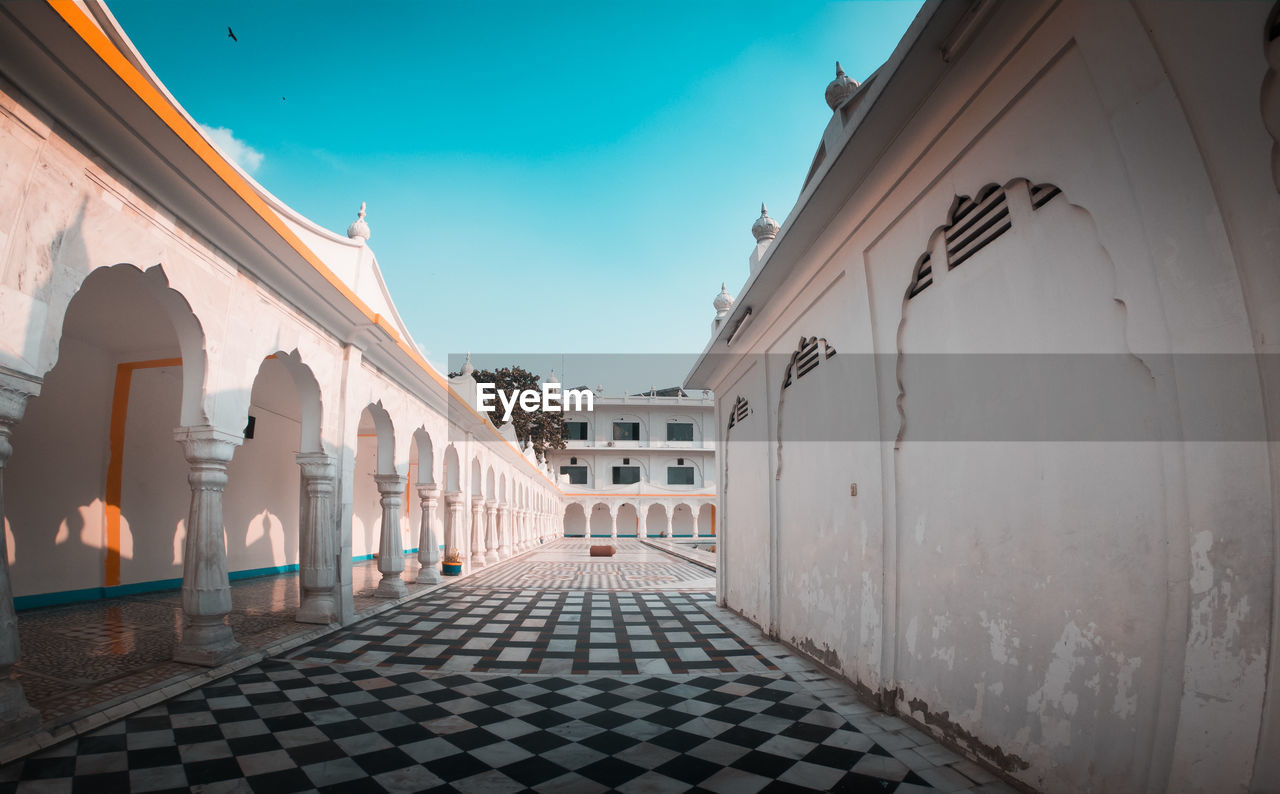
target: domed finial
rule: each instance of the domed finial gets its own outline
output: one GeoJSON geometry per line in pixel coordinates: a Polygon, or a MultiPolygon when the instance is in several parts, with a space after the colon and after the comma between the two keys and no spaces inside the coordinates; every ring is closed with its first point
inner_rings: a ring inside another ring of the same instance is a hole
{"type": "Polygon", "coordinates": [[[720,293],[713,299],[713,305],[716,311],[716,315],[717,319],[722,318],[728,314],[735,304],[735,298],[727,292],[726,286],[723,281],[720,293]]]}
{"type": "Polygon", "coordinates": [[[347,228],[347,236],[352,239],[359,239],[367,241],[371,235],[369,226],[365,220],[366,212],[366,203],[362,202],[357,219],[347,228]]]}
{"type": "Polygon", "coordinates": [[[834,112],[858,91],[859,83],[846,75],[839,62],[836,61],[836,78],[827,85],[825,93],[825,101],[834,112]]]}
{"type": "Polygon", "coordinates": [[[471,361],[471,355],[468,351],[466,359],[461,371],[461,376],[467,376],[471,375],[476,371],[471,361]]]}
{"type": "Polygon", "coordinates": [[[550,372],[550,375],[547,381],[548,384],[554,383],[558,385],[559,381],[553,368],[550,372]]]}
{"type": "Polygon", "coordinates": [[[752,233],[758,243],[774,239],[781,226],[776,221],[768,215],[766,206],[762,202],[761,214],[759,218],[755,221],[751,228],[752,233]]]}

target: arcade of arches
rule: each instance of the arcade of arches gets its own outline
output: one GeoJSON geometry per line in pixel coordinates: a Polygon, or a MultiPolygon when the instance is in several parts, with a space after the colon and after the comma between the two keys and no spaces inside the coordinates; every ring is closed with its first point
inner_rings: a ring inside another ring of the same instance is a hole
{"type": "Polygon", "coordinates": [[[364,209],[344,235],[322,229],[266,193],[211,146],[165,92],[99,3],[6,7],[0,29],[0,242],[0,464],[5,487],[0,498],[0,742],[40,724],[13,669],[20,663],[19,615],[38,607],[181,590],[182,617],[172,657],[181,662],[214,667],[243,654],[230,622],[232,580],[271,574],[297,575],[295,618],[300,624],[346,624],[356,615],[352,568],[377,564],[376,594],[392,600],[406,594],[406,556],[419,583],[438,581],[442,549],[457,549],[471,571],[511,557],[561,533],[561,493],[545,463],[471,410],[463,396],[474,380],[443,377],[425,361],[390,299],[368,239],[371,233],[364,209]],[[106,106],[112,111],[86,125],[83,117],[106,106]],[[58,81],[75,73],[74,87],[58,81]]]}

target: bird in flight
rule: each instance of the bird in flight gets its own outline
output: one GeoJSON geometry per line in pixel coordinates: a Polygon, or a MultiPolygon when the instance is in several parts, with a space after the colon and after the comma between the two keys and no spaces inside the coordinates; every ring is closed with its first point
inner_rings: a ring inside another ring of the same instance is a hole
{"type": "Polygon", "coordinates": [[[238,38],[235,35],[230,26],[226,29],[228,30],[228,37],[234,41],[238,42],[238,38]]]}

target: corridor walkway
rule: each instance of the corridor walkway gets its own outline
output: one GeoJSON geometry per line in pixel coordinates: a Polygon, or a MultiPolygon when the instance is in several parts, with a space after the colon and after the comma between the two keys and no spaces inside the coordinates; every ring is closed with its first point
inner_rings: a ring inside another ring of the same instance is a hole
{"type": "MultiPolygon", "coordinates": [[[[46,725],[57,726],[108,706],[114,701],[200,671],[197,667],[172,660],[183,622],[181,591],[169,590],[61,606],[30,609],[17,613],[22,655],[16,668],[29,702],[39,710],[46,725]]],[[[299,602],[297,572],[231,581],[232,609],[227,619],[246,653],[318,627],[294,621],[299,602]]],[[[387,603],[374,594],[380,577],[375,559],[352,564],[355,611],[359,614],[387,603]]],[[[406,556],[404,578],[410,593],[426,588],[415,582],[420,563],[412,556],[406,556]]]]}
{"type": "Polygon", "coordinates": [[[0,770],[0,791],[437,791],[492,792],[829,791],[1012,790],[901,722],[860,704],[850,691],[764,638],[743,620],[715,606],[704,569],[633,541],[617,541],[621,553],[610,560],[587,557],[585,541],[563,540],[418,597],[296,649],[0,770]]]}

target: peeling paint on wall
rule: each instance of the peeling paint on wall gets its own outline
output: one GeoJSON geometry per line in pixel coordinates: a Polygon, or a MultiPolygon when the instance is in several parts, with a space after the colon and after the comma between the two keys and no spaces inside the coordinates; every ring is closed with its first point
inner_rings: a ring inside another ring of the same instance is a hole
{"type": "Polygon", "coordinates": [[[991,618],[982,610],[979,614],[981,625],[988,630],[991,641],[990,645],[993,660],[1001,664],[1017,664],[1017,659],[1013,651],[1020,646],[1020,639],[1011,635],[1011,629],[1007,620],[991,618]]]}
{"type": "Polygon", "coordinates": [[[936,713],[930,711],[927,703],[918,698],[914,698],[907,704],[913,716],[918,714],[924,723],[946,739],[963,745],[981,757],[993,763],[1002,770],[1009,772],[1028,769],[1031,765],[1016,754],[1009,753],[999,746],[985,745],[972,734],[952,721],[948,710],[936,713]]]}

